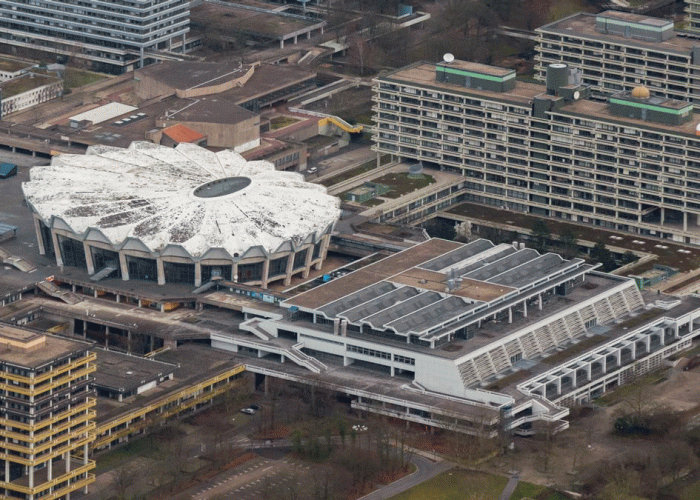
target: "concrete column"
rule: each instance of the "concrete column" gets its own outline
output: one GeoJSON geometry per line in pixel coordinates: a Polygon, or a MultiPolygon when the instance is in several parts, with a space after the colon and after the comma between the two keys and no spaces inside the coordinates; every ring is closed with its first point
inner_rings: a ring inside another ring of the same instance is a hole
{"type": "Polygon", "coordinates": [[[660,209],[660,217],[661,225],[663,225],[665,221],[665,209],[666,208],[662,207],[660,209]]]}
{"type": "Polygon", "coordinates": [[[92,275],[93,273],[94,275],[95,271],[90,245],[86,242],[83,242],[83,246],[85,255],[86,262],[88,274],[92,275]]]}
{"type": "Polygon", "coordinates": [[[310,271],[313,252],[313,246],[312,246],[308,248],[304,265],[304,270],[302,276],[304,279],[308,278],[310,271]]]}
{"type": "Polygon", "coordinates": [[[288,287],[291,283],[293,267],[294,255],[294,253],[291,253],[288,257],[287,264],[285,270],[285,274],[284,285],[288,287]]]}
{"type": "Polygon", "coordinates": [[[509,307],[508,310],[508,323],[511,324],[513,320],[512,309],[512,307],[509,307]]]}
{"type": "Polygon", "coordinates": [[[161,257],[156,258],[157,266],[157,275],[158,273],[157,280],[158,284],[161,285],[165,284],[164,267],[163,261],[161,257]]]}
{"type": "Polygon", "coordinates": [[[83,323],[83,337],[86,338],[87,326],[87,320],[84,320],[83,323]]]}
{"type": "Polygon", "coordinates": [[[38,217],[35,216],[33,217],[39,252],[42,256],[46,254],[46,249],[45,249],[41,230],[41,226],[40,221],[38,217]]]}
{"type": "Polygon", "coordinates": [[[297,44],[298,42],[298,37],[296,34],[294,37],[294,42],[292,43],[297,44]]]}
{"type": "Polygon", "coordinates": [[[181,50],[182,48],[182,53],[184,54],[186,50],[186,34],[183,34],[182,37],[182,45],[181,50]]]}
{"type": "Polygon", "coordinates": [[[202,285],[202,267],[200,262],[195,262],[194,265],[194,287],[198,287],[202,285]]]}
{"type": "Polygon", "coordinates": [[[237,282],[238,266],[239,265],[235,262],[232,263],[232,268],[231,281],[237,282]]]}
{"type": "Polygon", "coordinates": [[[142,68],[144,67],[144,48],[142,47],[140,47],[140,56],[139,67],[142,68]]]}
{"type": "Polygon", "coordinates": [[[115,299],[116,303],[120,303],[121,299],[121,295],[117,293],[115,299]]]}
{"type": "Polygon", "coordinates": [[[129,280],[129,275],[128,266],[125,253],[119,252],[119,261],[121,269],[122,279],[123,280],[125,281],[129,280]]]}
{"type": "Polygon", "coordinates": [[[543,306],[543,303],[542,294],[539,294],[538,297],[538,309],[541,310],[542,310],[543,306]]]}
{"type": "Polygon", "coordinates": [[[28,467],[28,487],[33,489],[34,485],[34,466],[30,465],[28,467]]]}
{"type": "Polygon", "coordinates": [[[527,318],[528,317],[527,310],[527,301],[523,301],[523,317],[527,318]]]}
{"type": "Polygon", "coordinates": [[[52,460],[48,460],[47,463],[47,480],[50,481],[52,480],[52,460]]]}
{"type": "Polygon", "coordinates": [[[283,49],[284,47],[284,41],[282,38],[280,41],[280,49],[283,49]]]}
{"type": "Polygon", "coordinates": [[[683,212],[683,231],[686,232],[688,231],[688,214],[685,212],[683,212]]]}
{"type": "Polygon", "coordinates": [[[105,326],[105,348],[108,348],[109,346],[109,326],[105,326]]]}
{"type": "Polygon", "coordinates": [[[51,234],[56,260],[58,266],[63,266],[64,264],[63,262],[61,249],[59,245],[58,239],[56,234],[52,229],[51,234]]]}
{"type": "Polygon", "coordinates": [[[127,351],[130,355],[131,354],[132,338],[132,332],[131,330],[127,330],[127,351]]]}
{"type": "Polygon", "coordinates": [[[321,270],[322,266],[322,262],[326,259],[328,248],[330,241],[330,235],[328,234],[322,237],[322,241],[321,248],[319,255],[320,260],[315,264],[315,270],[321,270]]]}
{"type": "Polygon", "coordinates": [[[261,287],[263,288],[267,288],[268,284],[269,272],[269,268],[270,260],[266,259],[263,263],[262,277],[261,282],[261,287]]]}

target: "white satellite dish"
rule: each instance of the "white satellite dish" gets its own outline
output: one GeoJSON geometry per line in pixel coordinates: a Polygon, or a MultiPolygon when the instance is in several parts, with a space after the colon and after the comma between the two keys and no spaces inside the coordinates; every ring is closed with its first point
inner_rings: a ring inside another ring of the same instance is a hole
{"type": "Polygon", "coordinates": [[[453,62],[455,58],[453,54],[451,53],[445,53],[443,57],[444,62],[449,63],[453,62]]]}

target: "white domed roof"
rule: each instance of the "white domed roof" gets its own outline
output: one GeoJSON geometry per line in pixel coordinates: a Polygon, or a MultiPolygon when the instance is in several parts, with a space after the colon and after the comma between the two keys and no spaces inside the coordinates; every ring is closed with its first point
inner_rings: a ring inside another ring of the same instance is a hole
{"type": "Polygon", "coordinates": [[[312,234],[320,235],[336,222],[340,214],[340,200],[327,194],[325,187],[305,182],[301,174],[275,170],[271,163],[264,161],[249,162],[233,151],[212,152],[191,144],[181,144],[175,149],[144,142],[134,142],[126,149],[103,146],[91,146],[85,155],[61,155],[53,158],[50,166],[32,168],[29,182],[22,185],[29,204],[45,222],[49,223],[54,216],[63,219],[76,234],[96,227],[116,246],[129,237],[137,238],[155,253],[169,244],[179,244],[193,256],[202,256],[209,248],[223,248],[232,256],[243,253],[251,247],[259,246],[272,253],[288,240],[299,244],[312,234]]]}

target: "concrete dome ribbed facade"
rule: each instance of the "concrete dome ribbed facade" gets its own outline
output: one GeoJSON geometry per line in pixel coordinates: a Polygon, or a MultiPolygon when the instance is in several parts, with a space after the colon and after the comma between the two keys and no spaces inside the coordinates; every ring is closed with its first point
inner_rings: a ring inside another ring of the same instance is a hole
{"type": "MultiPolygon", "coordinates": [[[[279,259],[293,254],[303,248],[314,248],[315,262],[322,258],[321,240],[330,233],[340,214],[340,199],[327,194],[325,187],[305,182],[302,174],[277,171],[271,163],[263,161],[248,161],[232,151],[212,152],[195,145],[183,144],[174,149],[145,142],[135,142],[127,149],[102,146],[91,146],[85,155],[61,155],[53,158],[50,166],[32,168],[29,181],[23,184],[25,196],[35,215],[41,247],[58,246],[57,260],[66,260],[60,251],[66,238],[85,243],[88,254],[93,243],[102,249],[143,258],[174,259],[180,264],[215,262],[219,265],[235,265],[252,260],[279,259]],[[41,235],[42,227],[56,234],[50,238],[41,235]]],[[[89,255],[85,258],[88,271],[99,272],[97,262],[90,266],[89,255]]],[[[69,242],[65,253],[80,252],[78,246],[69,242]]],[[[284,274],[300,265],[289,264],[284,274]]],[[[266,284],[267,280],[260,276],[256,281],[266,284]]],[[[129,274],[125,267],[121,276],[129,274]]]]}

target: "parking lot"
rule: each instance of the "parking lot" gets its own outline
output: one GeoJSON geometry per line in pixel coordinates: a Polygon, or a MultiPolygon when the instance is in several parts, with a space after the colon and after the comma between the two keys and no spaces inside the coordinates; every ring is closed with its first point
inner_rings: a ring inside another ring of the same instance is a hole
{"type": "Polygon", "coordinates": [[[300,499],[313,498],[313,492],[324,480],[330,468],[322,465],[314,465],[290,458],[280,451],[274,450],[264,450],[263,454],[241,465],[219,475],[204,484],[189,490],[175,497],[177,500],[191,498],[195,500],[254,499],[276,499],[292,497],[300,499]]]}

